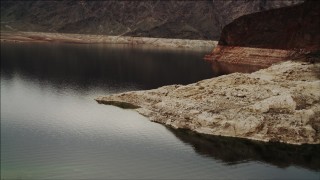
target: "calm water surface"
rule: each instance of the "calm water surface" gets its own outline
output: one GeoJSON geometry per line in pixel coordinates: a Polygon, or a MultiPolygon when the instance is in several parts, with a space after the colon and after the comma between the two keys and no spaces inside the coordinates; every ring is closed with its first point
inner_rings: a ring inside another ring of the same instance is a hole
{"type": "Polygon", "coordinates": [[[193,51],[149,49],[122,46],[47,44],[17,44],[1,43],[1,179],[112,179],[116,178],[129,179],[236,179],[240,178],[259,179],[279,178],[284,179],[319,179],[320,161],[319,146],[296,146],[262,143],[237,139],[194,135],[190,132],[171,130],[159,124],[153,123],[146,118],[131,110],[124,110],[116,107],[97,104],[93,99],[98,96],[126,91],[148,89],[171,84],[185,84],[227,73],[201,61],[205,51],[193,51]]]}

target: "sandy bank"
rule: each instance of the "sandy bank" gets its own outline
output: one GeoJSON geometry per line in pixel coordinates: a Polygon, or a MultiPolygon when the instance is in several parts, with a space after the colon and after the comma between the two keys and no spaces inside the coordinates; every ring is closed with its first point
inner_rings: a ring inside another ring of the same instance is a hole
{"type": "Polygon", "coordinates": [[[212,49],[217,45],[217,41],[199,40],[177,39],[155,38],[140,37],[118,36],[97,35],[81,34],[76,34],[54,33],[32,32],[1,32],[1,42],[7,41],[16,42],[53,42],[72,43],[95,44],[121,44],[142,45],[146,45],[154,47],[177,48],[208,49],[212,49]]]}
{"type": "Polygon", "coordinates": [[[165,86],[154,90],[130,92],[100,97],[95,100],[100,103],[113,105],[125,108],[131,108],[153,121],[177,128],[188,129],[199,133],[244,138],[262,141],[274,141],[292,144],[320,144],[320,63],[313,64],[301,62],[295,62],[287,61],[250,74],[235,73],[201,81],[196,83],[184,86],[180,85],[175,85],[165,86]]]}

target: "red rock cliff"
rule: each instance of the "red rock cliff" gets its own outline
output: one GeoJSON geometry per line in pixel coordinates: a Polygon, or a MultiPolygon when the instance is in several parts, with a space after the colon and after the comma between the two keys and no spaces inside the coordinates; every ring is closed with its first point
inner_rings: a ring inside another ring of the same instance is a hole
{"type": "Polygon", "coordinates": [[[320,49],[320,1],[310,0],[298,5],[265,11],[242,16],[226,26],[223,30],[219,41],[219,45],[228,46],[239,46],[261,48],[284,49],[309,48],[315,49],[320,49]]]}
{"type": "Polygon", "coordinates": [[[320,51],[320,1],[314,1],[310,0],[298,5],[260,12],[242,16],[226,26],[224,28],[217,47],[213,50],[211,54],[205,57],[206,60],[214,60],[220,62],[225,62],[235,64],[244,64],[257,65],[265,67],[277,62],[286,60],[296,55],[310,51],[320,51]]]}

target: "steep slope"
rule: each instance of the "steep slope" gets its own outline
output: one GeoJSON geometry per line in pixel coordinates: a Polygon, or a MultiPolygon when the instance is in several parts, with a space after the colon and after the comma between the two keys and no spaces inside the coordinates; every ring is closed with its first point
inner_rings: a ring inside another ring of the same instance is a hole
{"type": "Polygon", "coordinates": [[[266,1],[264,0],[228,0],[224,1],[220,0],[186,1],[168,1],[164,0],[152,1],[77,1],[70,0],[54,1],[10,1],[1,1],[1,30],[39,31],[48,32],[82,33],[93,34],[120,35],[152,37],[180,38],[195,39],[209,39],[216,40],[219,38],[222,28],[236,18],[245,14],[301,3],[303,0],[266,1]]]}
{"type": "Polygon", "coordinates": [[[318,1],[308,0],[301,4],[289,7],[285,7],[251,14],[243,16],[235,20],[231,23],[224,27],[217,47],[213,50],[211,54],[206,56],[205,59],[236,64],[247,64],[265,66],[269,66],[274,63],[289,59],[293,59],[298,57],[302,54],[314,53],[319,55],[320,47],[320,2],[318,1]]]}
{"type": "Polygon", "coordinates": [[[219,41],[219,45],[230,46],[259,47],[257,48],[289,49],[302,48],[320,49],[320,2],[318,1],[309,0],[304,3],[290,7],[286,7],[252,14],[243,16],[237,19],[233,22],[229,24],[224,28],[219,41]]]}

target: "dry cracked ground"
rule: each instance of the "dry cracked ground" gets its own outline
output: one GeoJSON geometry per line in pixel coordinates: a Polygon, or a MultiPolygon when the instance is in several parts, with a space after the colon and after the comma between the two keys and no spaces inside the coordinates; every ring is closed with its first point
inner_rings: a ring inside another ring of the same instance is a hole
{"type": "Polygon", "coordinates": [[[292,144],[320,144],[320,63],[295,62],[287,61],[250,74],[235,73],[201,81],[190,85],[174,85],[166,86],[151,90],[129,92],[96,98],[97,102],[105,104],[134,109],[141,114],[149,118],[150,120],[177,128],[189,129],[196,132],[206,134],[245,138],[254,140],[282,142],[292,144]]]}

